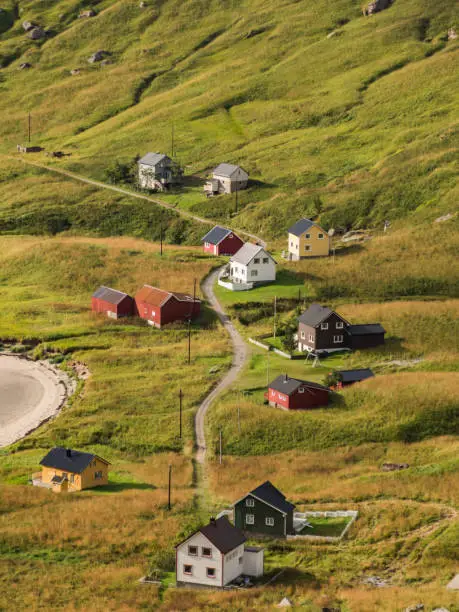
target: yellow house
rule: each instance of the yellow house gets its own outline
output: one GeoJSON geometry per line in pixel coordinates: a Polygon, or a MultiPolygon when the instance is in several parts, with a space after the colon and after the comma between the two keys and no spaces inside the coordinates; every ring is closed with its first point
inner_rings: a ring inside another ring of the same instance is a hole
{"type": "Polygon", "coordinates": [[[44,487],[51,488],[56,492],[71,491],[76,491],[108,484],[108,468],[110,463],[94,454],[77,451],[60,447],[55,447],[41,460],[42,472],[33,476],[33,484],[44,487]]]}
{"type": "Polygon", "coordinates": [[[303,218],[295,223],[288,231],[288,259],[293,260],[298,260],[310,257],[328,256],[330,251],[330,240],[326,231],[317,224],[308,219],[303,218]]]}

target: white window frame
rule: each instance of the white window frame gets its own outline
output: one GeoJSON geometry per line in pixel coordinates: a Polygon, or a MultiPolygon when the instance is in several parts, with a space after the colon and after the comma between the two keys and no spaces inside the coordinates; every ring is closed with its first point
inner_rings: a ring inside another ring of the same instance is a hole
{"type": "Polygon", "coordinates": [[[188,556],[198,556],[198,546],[192,545],[188,545],[188,556]],[[192,548],[196,550],[196,552],[194,553],[189,550],[192,549],[192,548]]]}
{"type": "Polygon", "coordinates": [[[247,498],[246,501],[246,507],[254,507],[255,505],[255,500],[252,498],[247,498]]]}
{"type": "Polygon", "coordinates": [[[329,323],[321,323],[321,330],[328,330],[329,325],[327,324],[329,323]]]}
{"type": "Polygon", "coordinates": [[[305,339],[305,332],[303,331],[301,331],[301,339],[305,339]]]}
{"type": "Polygon", "coordinates": [[[201,556],[205,558],[211,558],[213,557],[212,552],[212,548],[210,547],[201,547],[201,556]],[[210,552],[210,554],[205,554],[204,550],[209,550],[210,552]]]}
{"type": "Polygon", "coordinates": [[[309,340],[310,342],[314,342],[314,336],[311,334],[309,334],[309,340]]]}
{"type": "Polygon", "coordinates": [[[255,523],[255,518],[254,514],[246,514],[245,517],[245,524],[248,525],[254,525],[255,523]]]}
{"type": "Polygon", "coordinates": [[[274,526],[275,522],[273,517],[266,517],[265,520],[265,525],[268,526],[272,527],[274,526]]]}
{"type": "Polygon", "coordinates": [[[343,341],[344,337],[343,335],[334,335],[333,337],[333,341],[335,344],[344,342],[343,341]]]}
{"type": "Polygon", "coordinates": [[[341,321],[336,323],[336,329],[343,329],[344,327],[344,323],[341,321]]]}
{"type": "Polygon", "coordinates": [[[303,394],[305,390],[304,387],[300,387],[298,390],[299,393],[303,394]]]}
{"type": "Polygon", "coordinates": [[[305,245],[305,251],[311,251],[311,245],[305,245]]]}

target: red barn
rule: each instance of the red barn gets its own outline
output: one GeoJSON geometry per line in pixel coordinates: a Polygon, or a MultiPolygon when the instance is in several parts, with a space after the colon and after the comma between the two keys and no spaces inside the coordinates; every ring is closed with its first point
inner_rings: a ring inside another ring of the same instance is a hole
{"type": "Polygon", "coordinates": [[[308,409],[328,405],[330,390],[326,387],[314,382],[300,380],[288,377],[286,374],[278,376],[275,380],[271,382],[268,388],[267,398],[270,405],[287,410],[298,409],[308,409]]]}
{"type": "Polygon", "coordinates": [[[204,246],[204,252],[213,255],[233,255],[242,247],[245,242],[229,229],[220,226],[216,226],[206,234],[202,239],[204,246]]]}
{"type": "Polygon", "coordinates": [[[166,324],[179,320],[184,321],[197,317],[200,312],[200,300],[189,295],[175,292],[170,292],[146,285],[136,293],[135,302],[138,315],[150,324],[159,328],[166,324]]]}
{"type": "Polygon", "coordinates": [[[132,316],[134,309],[134,299],[125,293],[101,285],[92,296],[92,311],[99,313],[102,313],[111,318],[117,319],[121,317],[132,316]]]}

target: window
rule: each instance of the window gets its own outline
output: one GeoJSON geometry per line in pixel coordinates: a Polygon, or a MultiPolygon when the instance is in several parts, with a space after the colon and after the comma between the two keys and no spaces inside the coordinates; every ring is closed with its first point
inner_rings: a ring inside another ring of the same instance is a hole
{"type": "Polygon", "coordinates": [[[202,547],[202,555],[203,557],[207,557],[211,558],[212,556],[212,549],[208,547],[202,547]]]}
{"type": "Polygon", "coordinates": [[[152,311],[152,316],[155,317],[156,315],[156,313],[153,309],[152,311]]]}
{"type": "Polygon", "coordinates": [[[209,578],[215,578],[216,576],[216,572],[215,568],[208,568],[210,567],[206,568],[206,576],[209,578]]]}
{"type": "Polygon", "coordinates": [[[304,387],[300,387],[298,390],[298,392],[302,394],[303,392],[304,394],[304,389],[305,391],[304,387]]]}
{"type": "Polygon", "coordinates": [[[75,479],[75,475],[74,474],[70,474],[70,483],[74,483],[75,479]]]}
{"type": "Polygon", "coordinates": [[[265,520],[265,525],[268,526],[274,526],[274,518],[272,517],[266,517],[265,520]]]}
{"type": "Polygon", "coordinates": [[[246,506],[249,507],[254,507],[255,503],[254,505],[254,499],[252,498],[247,498],[246,501],[246,506]]]}
{"type": "Polygon", "coordinates": [[[255,258],[254,261],[255,264],[259,264],[260,262],[260,258],[255,258]]]}
{"type": "Polygon", "coordinates": [[[301,331],[301,338],[304,339],[305,339],[305,332],[303,331],[301,331]]]}
{"type": "Polygon", "coordinates": [[[311,251],[311,246],[309,245],[305,245],[305,251],[311,251]]]}
{"type": "Polygon", "coordinates": [[[343,329],[344,325],[344,323],[342,322],[337,322],[336,325],[336,329],[343,329]]]}
{"type": "Polygon", "coordinates": [[[210,246],[208,242],[205,242],[205,247],[208,248],[210,246]]]}
{"type": "Polygon", "coordinates": [[[188,575],[192,575],[193,571],[193,567],[194,566],[185,564],[183,567],[183,573],[188,575]]]}
{"type": "Polygon", "coordinates": [[[243,556],[239,557],[239,564],[242,565],[243,563],[243,556]]]}
{"type": "Polygon", "coordinates": [[[311,334],[309,334],[309,340],[310,342],[314,342],[314,336],[311,334]]]}
{"type": "Polygon", "coordinates": [[[254,525],[254,515],[252,514],[246,514],[245,519],[245,523],[248,525],[254,525]]]}
{"type": "Polygon", "coordinates": [[[258,271],[256,270],[252,270],[251,272],[251,276],[254,277],[258,275],[258,271]]]}
{"type": "Polygon", "coordinates": [[[266,257],[264,258],[263,259],[263,264],[265,264],[269,263],[269,259],[270,258],[266,257]]]}
{"type": "Polygon", "coordinates": [[[321,326],[321,330],[327,330],[328,328],[328,323],[322,323],[321,326]]]}
{"type": "Polygon", "coordinates": [[[311,236],[310,233],[306,233],[308,234],[305,234],[305,239],[310,239],[311,236]]]}
{"type": "Polygon", "coordinates": [[[323,233],[319,233],[318,236],[319,239],[323,239],[324,238],[324,234],[323,233]]]}
{"type": "Polygon", "coordinates": [[[95,480],[102,479],[103,475],[102,471],[96,471],[94,475],[95,479],[95,480]]]}
{"type": "Polygon", "coordinates": [[[188,555],[193,556],[197,556],[198,554],[198,548],[197,546],[193,546],[189,545],[188,548],[188,555]]]}
{"type": "Polygon", "coordinates": [[[293,241],[291,241],[290,246],[293,247],[293,241]]]}
{"type": "Polygon", "coordinates": [[[333,342],[336,343],[342,343],[343,341],[343,335],[335,335],[333,338],[333,342]]]}

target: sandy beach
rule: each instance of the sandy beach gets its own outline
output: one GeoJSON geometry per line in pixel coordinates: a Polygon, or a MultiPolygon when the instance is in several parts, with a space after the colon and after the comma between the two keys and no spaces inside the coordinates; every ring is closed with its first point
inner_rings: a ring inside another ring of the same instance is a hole
{"type": "Polygon", "coordinates": [[[43,422],[57,415],[71,393],[73,388],[72,382],[65,373],[43,362],[35,362],[14,356],[0,355],[0,447],[8,445],[20,439],[35,429],[43,422]]]}

